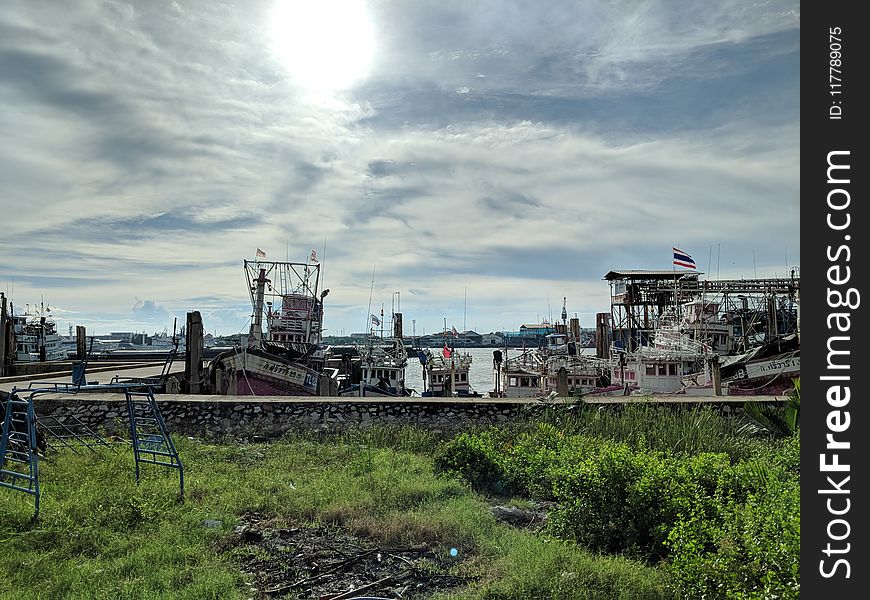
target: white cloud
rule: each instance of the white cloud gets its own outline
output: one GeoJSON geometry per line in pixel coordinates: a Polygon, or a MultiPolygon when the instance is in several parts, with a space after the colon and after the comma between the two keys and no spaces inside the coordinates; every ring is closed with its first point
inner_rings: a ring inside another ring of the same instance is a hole
{"type": "MultiPolygon", "coordinates": [[[[708,97],[708,71],[691,60],[717,45],[746,50],[745,42],[795,29],[793,3],[697,5],[645,2],[620,11],[613,4],[554,4],[547,12],[521,3],[431,4],[373,3],[372,12],[380,38],[370,81],[355,90],[335,95],[309,94],[295,86],[267,47],[269,4],[186,4],[168,12],[150,4],[88,3],[60,12],[22,1],[0,19],[0,64],[15,68],[0,79],[1,176],[5,184],[0,209],[10,235],[0,240],[0,282],[15,280],[15,297],[32,302],[45,294],[84,324],[138,329],[129,308],[139,297],[153,302],[151,314],[168,321],[190,310],[203,310],[207,328],[243,329],[250,308],[240,263],[259,246],[275,257],[302,260],[326,241],[327,326],[353,330],[366,316],[372,265],[377,264],[376,297],[388,300],[394,290],[409,290],[405,317],[435,327],[445,313],[461,314],[463,287],[474,299],[479,327],[490,330],[529,320],[550,301],[566,296],[584,315],[608,309],[607,287],[599,279],[611,267],[668,268],[670,244],[678,242],[698,259],[719,243],[736,268],[752,264],[752,250],[773,270],[785,245],[798,262],[799,101],[752,74],[738,80],[779,100],[759,108],[737,89],[715,106],[708,97]],[[682,86],[699,99],[691,114],[669,107],[656,83],[684,67],[682,86]],[[605,101],[591,100],[607,88],[615,95],[605,101]]],[[[792,39],[757,47],[759,64],[782,53],[797,65],[792,39]]],[[[736,78],[754,66],[724,55],[715,57],[716,68],[736,78]]],[[[784,83],[797,87],[797,73],[784,83]]]]}

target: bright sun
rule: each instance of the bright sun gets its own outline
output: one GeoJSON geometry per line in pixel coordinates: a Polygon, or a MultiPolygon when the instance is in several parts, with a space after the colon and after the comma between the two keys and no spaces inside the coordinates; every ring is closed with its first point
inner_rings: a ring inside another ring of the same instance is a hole
{"type": "Polygon", "coordinates": [[[277,0],[272,17],[273,50],[287,68],[293,78],[302,86],[312,91],[333,91],[345,89],[368,74],[374,47],[374,31],[363,0],[277,0]]]}

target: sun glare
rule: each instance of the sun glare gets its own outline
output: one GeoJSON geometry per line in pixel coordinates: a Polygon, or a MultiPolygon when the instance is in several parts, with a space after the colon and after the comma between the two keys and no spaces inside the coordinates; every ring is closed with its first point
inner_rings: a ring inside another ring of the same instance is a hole
{"type": "Polygon", "coordinates": [[[348,88],[368,74],[374,47],[374,34],[372,25],[363,0],[277,0],[272,18],[273,51],[280,59],[296,82],[308,89],[318,91],[334,91],[348,88]]]}

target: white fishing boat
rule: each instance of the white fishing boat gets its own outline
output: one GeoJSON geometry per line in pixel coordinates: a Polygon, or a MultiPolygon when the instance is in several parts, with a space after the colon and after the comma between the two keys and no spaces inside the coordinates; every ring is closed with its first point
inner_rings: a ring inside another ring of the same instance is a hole
{"type": "Polygon", "coordinates": [[[491,396],[514,398],[524,398],[539,397],[543,395],[543,380],[546,374],[546,364],[538,349],[520,350],[516,356],[509,356],[509,351],[506,347],[503,352],[499,350],[494,362],[495,384],[495,389],[491,396]]]}
{"type": "Polygon", "coordinates": [[[61,338],[58,334],[56,324],[50,314],[50,308],[41,304],[38,308],[32,309],[28,306],[23,315],[12,315],[13,333],[15,340],[15,361],[22,362],[40,362],[64,360],[67,358],[67,352],[63,347],[61,338]]]}
{"type": "Polygon", "coordinates": [[[365,345],[358,347],[356,353],[358,366],[359,378],[353,377],[348,379],[346,385],[338,391],[340,396],[408,396],[412,392],[405,387],[405,371],[408,361],[408,355],[406,347],[400,338],[384,338],[372,336],[365,345]]]}
{"type": "Polygon", "coordinates": [[[426,389],[421,395],[425,397],[481,397],[481,395],[472,388],[469,381],[469,372],[472,362],[471,354],[458,351],[448,348],[446,344],[440,352],[427,349],[420,351],[418,356],[424,367],[424,384],[426,389]]]}

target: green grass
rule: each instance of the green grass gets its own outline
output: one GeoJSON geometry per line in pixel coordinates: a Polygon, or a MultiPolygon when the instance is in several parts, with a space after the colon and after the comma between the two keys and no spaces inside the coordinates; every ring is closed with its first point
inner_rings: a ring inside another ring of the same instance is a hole
{"type": "MultiPolygon", "coordinates": [[[[682,411],[682,420],[665,418],[664,427],[650,423],[646,434],[637,434],[637,412],[626,411],[623,424],[612,414],[603,416],[601,425],[590,428],[584,415],[558,415],[564,422],[557,427],[552,421],[461,434],[439,448],[435,456],[436,471],[457,474],[479,491],[555,501],[558,505],[549,515],[547,530],[555,536],[602,552],[630,556],[670,571],[669,586],[687,598],[796,597],[799,592],[800,490],[800,437],[754,439],[743,434],[744,451],[735,452],[738,440],[722,444],[726,438],[693,441],[692,429],[727,431],[728,423],[717,424],[701,411],[682,411]],[[673,441],[674,448],[663,448],[662,439],[673,441]],[[710,447],[733,451],[709,452],[710,447]],[[689,446],[676,444],[681,439],[689,441],[689,446]]],[[[551,589],[551,597],[561,597],[551,589]]]]}
{"type": "Polygon", "coordinates": [[[40,520],[31,523],[32,497],[0,489],[0,598],[58,599],[249,598],[234,552],[220,551],[242,514],[253,511],[286,523],[339,525],[383,545],[428,543],[444,553],[453,546],[460,551],[459,573],[475,577],[473,587],[439,597],[489,599],[528,598],[557,599],[670,598],[664,571],[622,558],[597,556],[577,546],[499,524],[490,515],[487,502],[459,480],[433,474],[431,452],[439,442],[431,433],[407,428],[380,428],[309,439],[302,436],[267,444],[221,445],[175,438],[185,465],[186,497],[182,503],[177,500],[177,474],[144,464],[141,484],[135,484],[130,450],[91,456],[62,453],[40,463],[43,494],[40,520]],[[219,528],[204,527],[206,519],[223,521],[219,528]]]}
{"type": "Polygon", "coordinates": [[[547,407],[534,418],[519,424],[519,428],[537,427],[539,423],[550,423],[566,434],[582,435],[623,442],[634,448],[641,448],[690,455],[703,452],[726,453],[733,460],[743,460],[769,451],[772,447],[769,439],[748,434],[754,429],[745,418],[724,418],[712,407],[689,407],[642,404],[616,405],[594,405],[581,403],[573,406],[557,405],[547,407]]]}

